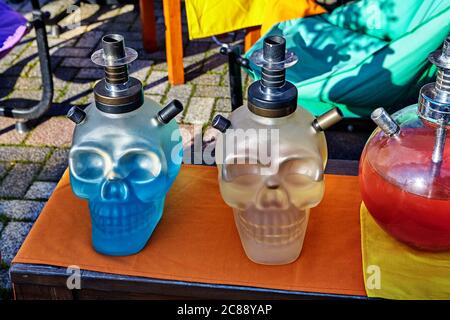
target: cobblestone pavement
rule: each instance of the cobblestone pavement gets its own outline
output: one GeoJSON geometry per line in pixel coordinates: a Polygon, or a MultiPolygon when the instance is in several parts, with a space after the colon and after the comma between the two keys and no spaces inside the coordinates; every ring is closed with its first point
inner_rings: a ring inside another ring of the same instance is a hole
{"type": "MultiPolygon", "coordinates": [[[[226,58],[219,54],[219,47],[211,38],[194,41],[188,41],[185,15],[183,10],[184,63],[187,81],[185,85],[171,86],[167,80],[167,67],[164,48],[164,21],[161,2],[157,0],[155,10],[157,21],[159,51],[151,54],[144,51],[141,40],[141,29],[138,12],[133,5],[105,6],[81,4],[81,24],[75,28],[65,28],[58,38],[49,36],[54,77],[55,93],[54,102],[49,116],[41,120],[32,131],[21,135],[14,130],[14,120],[0,117],[0,249],[2,260],[0,267],[0,299],[12,297],[8,271],[12,260],[56,185],[67,165],[68,149],[71,143],[73,124],[64,117],[71,105],[85,106],[91,101],[93,83],[103,76],[103,71],[90,61],[90,56],[98,47],[103,34],[116,32],[125,36],[127,45],[139,51],[139,58],[130,67],[132,75],[143,81],[146,95],[163,104],[175,98],[183,102],[185,110],[178,118],[183,134],[185,148],[190,148],[192,141],[188,133],[194,132],[194,125],[200,126],[204,133],[203,144],[213,140],[214,132],[207,124],[217,112],[226,116],[231,111],[228,88],[226,58]]],[[[32,106],[40,96],[41,81],[34,35],[31,31],[0,63],[0,101],[1,105],[32,106]]],[[[52,17],[67,9],[72,1],[41,1],[44,10],[50,12],[52,17]]],[[[31,13],[30,1],[10,5],[30,19],[31,13]]],[[[234,43],[242,43],[242,33],[238,32],[233,35],[228,35],[222,40],[234,43]]],[[[73,25],[73,16],[69,16],[60,23],[63,27],[73,25]]],[[[245,84],[249,81],[245,76],[245,84]]]]}

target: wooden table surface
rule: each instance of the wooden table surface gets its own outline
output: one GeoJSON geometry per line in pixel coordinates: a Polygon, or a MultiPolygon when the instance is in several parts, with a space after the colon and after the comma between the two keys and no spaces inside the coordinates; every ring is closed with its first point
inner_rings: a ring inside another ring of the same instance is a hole
{"type": "MultiPolygon", "coordinates": [[[[81,290],[69,290],[66,283],[68,276],[66,268],[43,265],[29,264],[13,264],[10,270],[15,296],[16,299],[67,299],[72,300],[95,299],[231,299],[307,299],[339,298],[368,299],[364,296],[356,296],[292,291],[230,285],[216,285],[212,284],[165,280],[160,279],[120,275],[81,270],[81,280],[82,286],[81,290]]],[[[348,175],[358,175],[358,160],[336,160],[330,159],[325,173],[348,175]]]]}

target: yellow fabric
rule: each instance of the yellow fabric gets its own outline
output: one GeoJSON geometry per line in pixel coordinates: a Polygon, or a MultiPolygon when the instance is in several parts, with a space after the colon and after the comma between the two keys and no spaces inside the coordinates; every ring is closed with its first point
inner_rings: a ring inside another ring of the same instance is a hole
{"type": "Polygon", "coordinates": [[[394,299],[450,299],[450,252],[433,253],[415,250],[397,241],[382,230],[371,216],[363,202],[360,209],[361,227],[361,233],[364,279],[367,295],[371,297],[394,299]]]}
{"type": "Polygon", "coordinates": [[[325,13],[327,11],[312,0],[235,0],[230,1],[214,0],[185,0],[188,22],[188,26],[190,39],[201,38],[220,34],[244,28],[262,25],[262,35],[275,23],[291,19],[304,17],[310,15],[325,13]]]}
{"type": "Polygon", "coordinates": [[[271,1],[267,1],[267,4],[265,8],[265,12],[261,28],[261,34],[265,34],[273,25],[279,22],[318,14],[326,13],[326,10],[321,6],[316,3],[312,0],[291,1],[287,0],[273,0],[271,1]]]}

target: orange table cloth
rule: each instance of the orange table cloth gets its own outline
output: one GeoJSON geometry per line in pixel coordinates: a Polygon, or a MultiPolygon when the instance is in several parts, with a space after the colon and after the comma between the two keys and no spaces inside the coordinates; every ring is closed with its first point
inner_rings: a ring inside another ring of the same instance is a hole
{"type": "Polygon", "coordinates": [[[184,165],[166,200],[165,212],[161,221],[144,250],[135,255],[124,257],[110,257],[95,252],[91,245],[91,228],[87,202],[76,198],[71,191],[68,172],[65,173],[12,263],[42,264],[65,267],[76,264],[82,269],[108,273],[201,283],[233,285],[334,294],[365,295],[362,270],[360,240],[359,206],[361,201],[357,177],[326,175],[326,190],[323,202],[312,210],[302,253],[296,262],[282,266],[266,266],[253,263],[245,255],[233,219],[232,210],[222,201],[217,180],[217,169],[213,167],[184,165]]]}

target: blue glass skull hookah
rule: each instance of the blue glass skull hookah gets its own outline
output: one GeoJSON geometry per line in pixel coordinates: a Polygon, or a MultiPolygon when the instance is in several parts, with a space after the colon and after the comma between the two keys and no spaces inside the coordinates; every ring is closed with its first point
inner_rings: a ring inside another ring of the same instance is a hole
{"type": "Polygon", "coordinates": [[[102,37],[102,48],[92,55],[93,62],[104,67],[105,78],[97,82],[94,88],[95,101],[84,110],[74,107],[68,112],[68,118],[76,123],[69,159],[70,180],[72,189],[76,196],[88,200],[92,227],[92,242],[96,251],[109,255],[129,255],[139,252],[146,244],[162,216],[166,194],[174,181],[180,169],[182,158],[182,147],[179,129],[174,117],[184,109],[180,101],[174,100],[162,109],[159,104],[144,96],[141,81],[128,75],[128,65],[138,57],[135,50],[125,47],[124,39],[121,35],[113,34],[102,37]]]}

